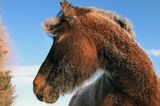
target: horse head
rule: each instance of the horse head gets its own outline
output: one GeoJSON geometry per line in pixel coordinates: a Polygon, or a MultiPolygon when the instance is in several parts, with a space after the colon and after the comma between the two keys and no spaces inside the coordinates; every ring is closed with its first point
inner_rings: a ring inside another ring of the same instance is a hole
{"type": "Polygon", "coordinates": [[[76,7],[70,4],[66,1],[61,3],[61,10],[55,18],[48,19],[44,24],[44,30],[48,33],[50,33],[54,40],[53,44],[50,50],[48,55],[43,63],[40,68],[38,73],[33,82],[34,86],[34,92],[38,99],[46,102],[51,103],[56,102],[60,95],[62,95],[67,92],[72,91],[75,87],[79,85],[85,80],[90,77],[92,73],[96,71],[99,68],[106,68],[107,62],[103,60],[104,43],[103,39],[107,39],[114,44],[113,37],[115,34],[120,31],[128,35],[132,35],[130,32],[132,33],[130,24],[127,24],[128,21],[120,19],[119,17],[114,14],[110,12],[106,12],[102,10],[99,10],[95,8],[90,8],[76,7]],[[117,32],[115,33],[115,28],[117,32]],[[101,36],[106,35],[108,36],[101,36]]]}
{"type": "Polygon", "coordinates": [[[62,9],[55,18],[48,19],[44,24],[44,30],[48,33],[50,33],[53,38],[54,41],[48,55],[45,60],[41,66],[37,75],[35,78],[33,83],[34,87],[34,92],[38,99],[42,101],[44,101],[50,103],[56,102],[59,96],[66,92],[71,91],[72,91],[75,86],[81,84],[84,80],[88,78],[90,74],[93,71],[97,68],[97,60],[96,49],[95,45],[92,40],[84,36],[83,32],[80,31],[81,26],[80,21],[78,16],[76,12],[78,11],[76,7],[74,7],[68,3],[64,1],[61,5],[62,9]]]}

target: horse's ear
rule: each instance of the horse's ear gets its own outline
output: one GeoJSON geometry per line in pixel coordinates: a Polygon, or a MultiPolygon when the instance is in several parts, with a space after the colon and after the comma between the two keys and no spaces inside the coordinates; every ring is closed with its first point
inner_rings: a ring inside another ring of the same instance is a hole
{"type": "Polygon", "coordinates": [[[75,12],[75,7],[72,5],[66,0],[62,1],[64,2],[60,2],[61,7],[63,12],[64,12],[65,16],[72,16],[76,15],[75,12]]]}

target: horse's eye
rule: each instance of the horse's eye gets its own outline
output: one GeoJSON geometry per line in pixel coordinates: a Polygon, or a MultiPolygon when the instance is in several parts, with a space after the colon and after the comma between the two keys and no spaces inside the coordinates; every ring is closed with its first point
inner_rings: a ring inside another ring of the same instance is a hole
{"type": "Polygon", "coordinates": [[[60,21],[62,23],[66,22],[65,21],[65,18],[61,18],[60,21]]]}

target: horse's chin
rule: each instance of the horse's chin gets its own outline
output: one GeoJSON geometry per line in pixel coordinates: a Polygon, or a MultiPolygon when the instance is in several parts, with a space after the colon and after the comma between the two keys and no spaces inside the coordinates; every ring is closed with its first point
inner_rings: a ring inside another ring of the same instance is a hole
{"type": "Polygon", "coordinates": [[[43,101],[47,103],[54,103],[58,100],[59,96],[59,92],[56,92],[53,88],[52,86],[46,86],[45,90],[44,90],[42,102],[43,101]]]}

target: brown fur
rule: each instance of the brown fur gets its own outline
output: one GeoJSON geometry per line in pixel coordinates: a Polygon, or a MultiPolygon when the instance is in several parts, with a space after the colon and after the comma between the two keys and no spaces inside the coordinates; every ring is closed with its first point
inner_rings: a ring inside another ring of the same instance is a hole
{"type": "MultiPolygon", "coordinates": [[[[99,104],[95,104],[92,106],[101,106],[99,105],[108,106],[121,105],[132,106],[136,105],[145,106],[158,106],[160,102],[159,95],[158,80],[153,69],[152,63],[144,51],[136,42],[131,36],[133,35],[131,25],[127,23],[117,16],[105,11],[92,8],[87,8],[75,7],[69,4],[66,1],[61,4],[63,15],[56,17],[58,18],[51,19],[46,22],[44,26],[46,31],[54,35],[54,42],[48,55],[46,59],[42,65],[34,81],[34,91],[40,101],[41,100],[50,103],[57,101],[58,97],[62,94],[73,90],[76,86],[80,85],[83,81],[90,77],[97,69],[103,69],[111,76],[107,78],[111,84],[103,84],[108,86],[108,90],[104,93],[102,98],[100,100],[99,104]],[[43,79],[43,81],[38,81],[39,79],[43,79]]],[[[94,92],[98,94],[97,91],[94,92]]],[[[86,106],[84,104],[80,105],[86,106]]]]}

